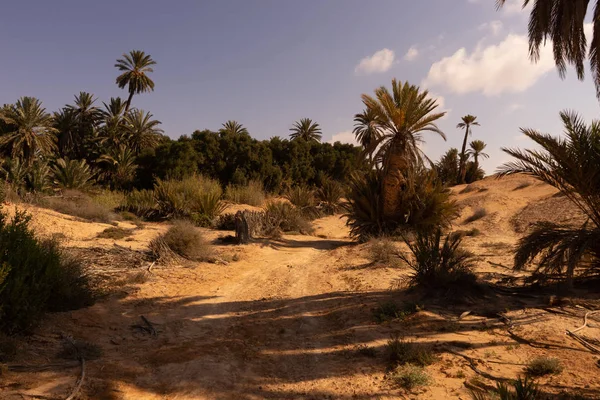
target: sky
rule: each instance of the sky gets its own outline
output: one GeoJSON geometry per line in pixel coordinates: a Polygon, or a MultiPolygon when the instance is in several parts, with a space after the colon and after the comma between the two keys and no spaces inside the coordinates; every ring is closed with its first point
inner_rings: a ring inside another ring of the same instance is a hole
{"type": "Polygon", "coordinates": [[[322,125],[323,141],[352,141],[353,115],[363,110],[360,94],[371,94],[377,86],[390,86],[393,77],[428,89],[447,113],[439,125],[447,137],[447,141],[426,132],[424,152],[434,160],[451,147],[461,147],[463,133],[455,127],[463,115],[474,114],[482,126],[474,127],[472,139],[485,140],[490,158],[481,162],[488,174],[508,159],[500,147],[529,147],[531,143],[520,134],[519,127],[532,128],[558,135],[562,130],[558,113],[565,109],[577,110],[587,121],[597,117],[599,105],[589,72],[584,82],[577,81],[573,68],[562,81],[555,68],[550,49],[544,49],[537,65],[529,62],[526,32],[528,12],[521,10],[519,0],[509,0],[503,10],[496,11],[495,0],[227,0],[200,1],[128,0],[112,1],[23,0],[6,2],[0,15],[0,104],[15,102],[21,95],[38,97],[49,112],[72,102],[75,94],[85,90],[94,94],[100,103],[116,96],[128,97],[114,82],[118,72],[113,66],[122,53],[135,49],[145,50],[157,63],[151,77],[156,84],[155,91],[134,97],[133,106],[152,112],[172,139],[199,129],[216,130],[230,118],[243,124],[255,138],[286,137],[293,122],[307,116],[322,125]]]}

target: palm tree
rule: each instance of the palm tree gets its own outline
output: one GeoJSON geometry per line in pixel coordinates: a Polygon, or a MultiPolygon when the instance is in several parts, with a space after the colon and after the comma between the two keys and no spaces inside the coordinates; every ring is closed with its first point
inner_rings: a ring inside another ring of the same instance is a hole
{"type": "Polygon", "coordinates": [[[468,150],[468,155],[473,155],[475,165],[475,169],[476,171],[479,167],[479,157],[485,158],[489,158],[488,154],[483,152],[487,145],[482,141],[480,140],[475,140],[470,142],[470,150],[468,150]]]}
{"type": "Polygon", "coordinates": [[[421,165],[424,157],[418,145],[422,140],[422,133],[428,131],[436,133],[445,139],[445,135],[434,122],[445,115],[445,112],[433,113],[438,106],[435,100],[429,97],[427,90],[421,91],[419,87],[392,79],[392,92],[383,86],[375,90],[375,97],[363,94],[362,99],[367,111],[371,113],[377,122],[380,134],[371,146],[371,156],[383,170],[382,188],[383,215],[387,218],[396,216],[401,196],[400,191],[406,186],[408,173],[421,165]]]}
{"type": "Polygon", "coordinates": [[[248,134],[248,132],[246,128],[241,124],[236,121],[232,120],[230,120],[223,124],[222,123],[223,128],[219,131],[226,134],[231,134],[235,135],[242,134],[248,134]]]}
{"type": "Polygon", "coordinates": [[[465,134],[462,146],[460,157],[460,166],[459,168],[460,174],[459,173],[460,182],[457,183],[464,183],[466,174],[466,167],[468,156],[466,152],[467,141],[468,137],[471,133],[471,126],[479,126],[479,124],[476,120],[477,117],[469,114],[462,117],[462,121],[457,126],[457,128],[465,130],[465,134]]]}
{"type": "Polygon", "coordinates": [[[126,114],[124,122],[125,122],[124,129],[127,135],[127,140],[129,148],[136,154],[139,154],[142,149],[150,147],[156,147],[159,143],[163,130],[157,127],[162,123],[160,121],[152,119],[153,115],[150,113],[142,110],[135,109],[126,114]]]}
{"type": "Polygon", "coordinates": [[[319,142],[322,136],[322,132],[319,124],[313,121],[309,118],[303,118],[299,120],[301,121],[296,121],[293,126],[290,130],[291,131],[290,138],[293,140],[299,139],[303,139],[307,141],[315,141],[319,142]]]}
{"type": "Polygon", "coordinates": [[[146,55],[144,51],[134,50],[122,55],[123,59],[118,59],[115,65],[115,67],[124,72],[116,78],[116,82],[119,88],[124,89],[127,85],[129,94],[125,108],[125,114],[129,111],[133,95],[154,90],[154,83],[147,75],[147,73],[153,72],[152,66],[157,64],[150,55],[146,55]]]}
{"type": "Polygon", "coordinates": [[[104,102],[104,110],[101,111],[103,121],[100,130],[99,140],[100,144],[111,149],[116,149],[126,140],[125,123],[124,119],[125,111],[125,104],[121,98],[117,97],[118,98],[112,98],[108,104],[104,102]]]}
{"type": "Polygon", "coordinates": [[[353,130],[353,132],[357,140],[361,145],[366,153],[368,154],[372,153],[372,145],[378,141],[380,137],[380,132],[377,117],[371,109],[367,109],[360,113],[355,115],[354,120],[355,124],[353,130]]]}
{"type": "MultiPolygon", "coordinates": [[[[596,88],[597,97],[600,98],[600,0],[595,2],[593,21],[594,25],[591,43],[588,51],[587,40],[584,30],[589,0],[523,0],[523,7],[533,2],[528,28],[530,58],[536,63],[540,58],[540,47],[545,44],[547,39],[551,39],[555,63],[561,78],[565,78],[567,64],[574,65],[578,79],[583,80],[585,75],[584,60],[587,56],[590,61],[592,74],[596,88]]],[[[507,0],[497,0],[497,5],[500,9],[507,0]]]]}
{"type": "Polygon", "coordinates": [[[76,142],[78,138],[77,135],[77,124],[72,111],[64,108],[59,111],[53,113],[53,125],[56,131],[58,142],[58,150],[61,156],[68,157],[73,155],[77,146],[76,142]]]}
{"type": "Polygon", "coordinates": [[[102,117],[102,112],[98,107],[94,106],[95,100],[92,94],[85,92],[80,92],[80,94],[75,96],[75,101],[73,105],[66,105],[65,112],[70,114],[76,126],[76,134],[72,138],[73,151],[76,158],[85,158],[88,153],[85,148],[90,144],[90,140],[94,137],[95,131],[102,117]]]}
{"type": "Polygon", "coordinates": [[[26,166],[31,166],[37,154],[48,155],[56,148],[55,137],[56,130],[53,126],[53,120],[51,115],[47,113],[38,99],[30,97],[22,97],[13,105],[8,105],[0,110],[0,118],[6,125],[7,131],[0,138],[0,146],[9,149],[13,158],[19,158],[24,162],[26,166]]]}
{"type": "Polygon", "coordinates": [[[551,223],[542,223],[535,226],[534,230],[520,240],[515,257],[515,269],[521,269],[532,263],[539,256],[536,272],[544,274],[553,273],[566,274],[567,284],[571,284],[575,269],[579,266],[594,268],[600,267],[600,121],[594,121],[588,127],[577,114],[570,112],[560,112],[565,129],[565,137],[558,138],[529,129],[521,129],[522,133],[540,146],[542,150],[501,149],[517,160],[503,165],[499,171],[500,175],[523,173],[534,177],[555,187],[583,212],[588,219],[581,227],[566,227],[551,223]]]}
{"type": "Polygon", "coordinates": [[[132,150],[122,145],[117,148],[113,148],[99,158],[98,162],[103,166],[106,171],[105,176],[105,180],[108,181],[113,189],[123,189],[128,187],[133,180],[137,166],[135,162],[135,156],[132,150]]]}

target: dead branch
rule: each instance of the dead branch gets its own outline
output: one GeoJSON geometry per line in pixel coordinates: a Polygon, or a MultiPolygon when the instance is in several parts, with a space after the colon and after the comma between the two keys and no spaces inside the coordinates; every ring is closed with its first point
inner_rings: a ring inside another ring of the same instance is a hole
{"type": "Polygon", "coordinates": [[[600,348],[592,344],[588,341],[582,336],[576,333],[577,332],[587,327],[588,325],[588,317],[597,313],[600,312],[600,310],[596,310],[594,311],[590,311],[585,314],[584,319],[584,324],[579,327],[573,330],[566,330],[566,334],[571,337],[578,341],[585,347],[589,350],[596,354],[600,354],[600,348]]]}
{"type": "Polygon", "coordinates": [[[85,377],[85,360],[79,349],[75,344],[71,337],[65,337],[65,340],[76,350],[81,366],[81,374],[78,382],[75,387],[71,393],[65,400],[73,400],[81,388],[83,384],[85,377]]]}
{"type": "Polygon", "coordinates": [[[452,349],[447,347],[443,349],[455,355],[463,358],[467,360],[471,369],[478,374],[482,376],[487,379],[493,380],[499,382],[507,382],[511,379],[494,376],[488,373],[479,369],[475,363],[476,359],[473,358],[452,349]]]}
{"type": "Polygon", "coordinates": [[[142,315],[141,314],[141,318],[148,328],[152,336],[157,336],[157,332],[153,325],[147,318],[142,315]]]}

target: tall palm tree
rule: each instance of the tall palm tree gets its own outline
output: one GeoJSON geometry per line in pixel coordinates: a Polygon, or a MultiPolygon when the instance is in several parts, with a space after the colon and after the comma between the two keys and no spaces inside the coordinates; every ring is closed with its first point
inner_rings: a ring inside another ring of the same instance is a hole
{"type": "Polygon", "coordinates": [[[515,257],[515,269],[522,269],[539,257],[539,262],[536,262],[536,272],[544,274],[553,273],[566,274],[567,282],[570,286],[576,267],[600,268],[600,121],[594,121],[588,127],[579,116],[571,112],[560,112],[565,129],[565,136],[558,138],[529,129],[521,129],[522,133],[540,146],[542,150],[501,149],[517,160],[504,164],[499,170],[500,175],[523,173],[534,177],[556,188],[581,210],[588,220],[580,227],[566,227],[551,223],[542,223],[535,226],[534,230],[520,240],[515,257]]]}
{"type": "Polygon", "coordinates": [[[157,64],[150,56],[139,50],[134,50],[122,55],[123,59],[118,59],[115,65],[123,73],[116,78],[116,82],[119,88],[123,88],[128,87],[129,96],[126,102],[125,112],[129,111],[133,95],[154,90],[154,82],[146,74],[154,71],[152,66],[157,64]]]}
{"type": "Polygon", "coordinates": [[[20,158],[26,166],[31,166],[37,154],[48,155],[56,149],[55,136],[56,130],[53,126],[53,120],[51,115],[47,113],[38,99],[30,97],[22,97],[13,105],[8,105],[0,110],[0,118],[6,125],[7,130],[0,138],[0,146],[9,150],[13,158],[20,158]]]}
{"type": "Polygon", "coordinates": [[[163,131],[163,130],[157,127],[162,123],[160,121],[152,119],[153,115],[150,113],[143,110],[134,109],[125,116],[125,123],[124,127],[127,137],[128,146],[135,154],[139,154],[142,149],[147,148],[155,147],[159,144],[163,131]]]}
{"type": "Polygon", "coordinates": [[[96,100],[91,93],[81,92],[75,96],[74,104],[65,106],[65,112],[70,113],[76,126],[76,133],[72,138],[74,156],[79,159],[84,158],[89,154],[87,147],[89,147],[91,141],[100,122],[102,117],[102,113],[100,109],[94,105],[96,100]]]}
{"type": "Polygon", "coordinates": [[[125,104],[121,98],[117,97],[118,98],[112,98],[108,104],[104,102],[104,110],[102,110],[102,124],[99,130],[99,143],[106,148],[115,149],[117,148],[126,141],[125,120],[124,121],[125,111],[125,104]]]}
{"type": "Polygon", "coordinates": [[[230,120],[223,124],[222,123],[223,128],[219,131],[226,134],[248,134],[248,132],[246,128],[241,124],[236,121],[232,120],[230,120]]]}
{"type": "Polygon", "coordinates": [[[299,120],[301,121],[296,121],[290,129],[291,132],[290,137],[293,140],[299,139],[303,139],[307,141],[320,141],[322,136],[322,132],[319,124],[313,121],[309,118],[303,118],[299,120]]]}
{"type": "Polygon", "coordinates": [[[483,152],[487,145],[482,141],[480,140],[475,140],[470,142],[470,148],[468,151],[469,154],[473,156],[475,165],[475,169],[476,171],[479,167],[479,157],[485,158],[489,158],[488,154],[483,152]]]}
{"type": "Polygon", "coordinates": [[[477,117],[469,114],[462,117],[462,122],[457,124],[457,128],[465,130],[465,134],[460,155],[460,166],[459,170],[460,172],[459,177],[461,181],[457,183],[464,183],[466,174],[466,168],[468,156],[466,152],[467,141],[468,137],[471,133],[471,126],[479,126],[479,124],[476,120],[477,117]]]}
{"type": "Polygon", "coordinates": [[[419,87],[393,79],[391,92],[383,86],[375,90],[375,97],[363,94],[362,99],[367,111],[371,113],[377,122],[380,134],[371,147],[372,157],[381,166],[383,175],[382,186],[383,216],[388,217],[394,217],[399,207],[401,190],[407,184],[407,175],[422,164],[424,156],[418,146],[422,141],[422,133],[428,131],[436,133],[445,139],[445,135],[437,126],[435,122],[446,114],[443,112],[434,112],[438,106],[435,99],[430,98],[427,90],[421,91],[419,87]]]}
{"type": "Polygon", "coordinates": [[[378,141],[380,137],[380,131],[377,117],[371,109],[366,109],[360,113],[355,115],[354,120],[355,124],[354,125],[353,132],[357,140],[363,148],[365,153],[370,154],[372,153],[372,145],[378,141]]]}
{"type": "MultiPolygon", "coordinates": [[[[590,61],[592,74],[596,88],[597,97],[600,98],[600,1],[595,1],[593,20],[593,32],[588,52],[588,42],[584,32],[584,26],[590,0],[523,0],[523,8],[533,2],[528,28],[530,58],[536,63],[540,58],[540,47],[545,44],[547,39],[551,39],[555,63],[561,78],[565,78],[567,63],[575,66],[577,77],[582,81],[585,75],[584,60],[587,56],[590,61]]],[[[506,0],[497,0],[497,5],[499,9],[505,4],[506,0]]]]}

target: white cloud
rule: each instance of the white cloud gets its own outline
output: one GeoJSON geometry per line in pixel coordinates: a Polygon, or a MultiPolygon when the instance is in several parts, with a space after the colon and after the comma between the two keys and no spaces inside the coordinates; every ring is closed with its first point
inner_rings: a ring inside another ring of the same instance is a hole
{"type": "Polygon", "coordinates": [[[414,45],[410,47],[405,55],[404,54],[404,59],[408,61],[414,61],[419,55],[419,51],[416,45],[414,45]]]}
{"type": "Polygon", "coordinates": [[[490,32],[493,36],[497,36],[502,30],[503,28],[503,24],[502,22],[498,20],[494,20],[494,21],[484,23],[479,26],[479,30],[486,31],[490,32]]]}
{"type": "Polygon", "coordinates": [[[336,134],[334,134],[329,142],[330,143],[332,144],[339,141],[339,142],[353,144],[358,146],[359,145],[353,132],[351,131],[343,131],[336,134]]]}
{"type": "Polygon", "coordinates": [[[355,68],[355,74],[365,74],[380,73],[388,71],[391,67],[395,59],[395,51],[385,48],[376,52],[371,56],[363,58],[355,68]]]}
{"type": "Polygon", "coordinates": [[[525,108],[526,107],[522,104],[518,103],[512,103],[507,107],[507,111],[510,113],[512,113],[521,109],[525,108]]]}
{"type": "Polygon", "coordinates": [[[510,15],[519,14],[523,12],[528,12],[531,7],[533,2],[530,2],[527,7],[523,8],[523,0],[506,0],[505,4],[503,5],[502,9],[505,14],[510,15]]]}
{"type": "Polygon", "coordinates": [[[431,67],[424,84],[430,87],[443,87],[455,93],[462,94],[473,92],[481,92],[488,96],[496,95],[507,92],[523,92],[535,84],[541,77],[554,68],[554,62],[550,45],[542,48],[540,54],[540,60],[536,63],[532,63],[528,56],[528,39],[523,35],[509,34],[500,44],[483,47],[482,42],[469,54],[465,48],[461,48],[452,55],[435,62],[431,67]]]}

